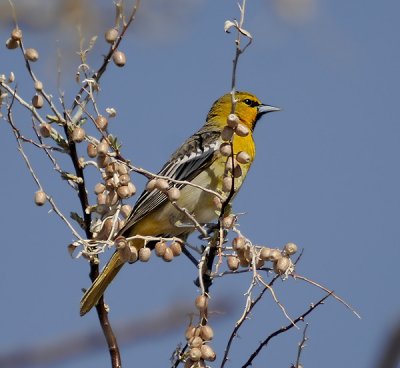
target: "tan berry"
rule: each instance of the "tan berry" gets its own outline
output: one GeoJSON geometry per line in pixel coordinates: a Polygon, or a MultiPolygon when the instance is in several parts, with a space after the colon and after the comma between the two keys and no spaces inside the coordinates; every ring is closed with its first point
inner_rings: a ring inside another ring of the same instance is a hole
{"type": "Polygon", "coordinates": [[[185,338],[188,340],[192,339],[195,335],[196,328],[192,325],[189,325],[186,330],[185,333],[185,338]]]}
{"type": "Polygon", "coordinates": [[[234,131],[233,128],[226,126],[225,126],[222,131],[221,134],[221,139],[224,141],[230,141],[233,136],[234,131]]]}
{"type": "Polygon", "coordinates": [[[180,243],[181,242],[175,241],[171,243],[170,248],[172,252],[175,257],[180,255],[182,252],[182,247],[180,243]]]}
{"type": "Polygon", "coordinates": [[[236,159],[237,161],[242,164],[246,164],[250,162],[250,156],[247,152],[243,151],[241,151],[237,154],[236,159]]]}
{"type": "Polygon", "coordinates": [[[226,156],[231,156],[232,152],[232,148],[231,144],[226,142],[227,143],[222,143],[220,147],[220,151],[221,155],[226,156]]]}
{"type": "Polygon", "coordinates": [[[196,297],[195,301],[195,305],[200,311],[204,311],[207,309],[208,303],[208,298],[204,295],[200,295],[196,297]]]}
{"type": "Polygon", "coordinates": [[[128,205],[129,204],[124,204],[121,208],[121,210],[120,211],[122,216],[126,219],[131,214],[132,210],[132,206],[128,205]]]}
{"type": "Polygon", "coordinates": [[[121,51],[115,51],[113,55],[113,60],[115,64],[119,67],[123,67],[126,63],[126,55],[121,51]]]}
{"type": "Polygon", "coordinates": [[[289,242],[284,246],[284,250],[287,255],[292,255],[296,253],[297,251],[297,245],[295,243],[289,242]]]}
{"type": "Polygon", "coordinates": [[[232,157],[228,157],[226,163],[226,165],[225,166],[228,171],[232,172],[233,168],[237,166],[238,165],[237,161],[233,158],[232,157]]]}
{"type": "Polygon", "coordinates": [[[118,30],[114,28],[109,28],[105,33],[105,38],[106,42],[112,44],[117,40],[118,36],[118,30]]]}
{"type": "Polygon", "coordinates": [[[202,356],[201,350],[198,348],[191,348],[189,352],[189,356],[192,361],[196,362],[200,360],[202,356]]]}
{"type": "Polygon", "coordinates": [[[120,257],[123,262],[129,262],[131,255],[131,246],[130,248],[127,244],[126,246],[118,248],[117,249],[118,252],[120,257]]]}
{"type": "Polygon", "coordinates": [[[129,170],[128,166],[124,163],[118,163],[117,168],[117,170],[118,174],[123,175],[129,174],[129,170]]]}
{"type": "Polygon", "coordinates": [[[105,188],[105,185],[101,183],[97,183],[95,186],[94,191],[96,195],[97,193],[97,195],[104,192],[105,188]]]}
{"type": "Polygon", "coordinates": [[[257,258],[256,264],[256,268],[262,268],[264,265],[265,261],[263,259],[259,258],[257,258]]]}
{"type": "Polygon", "coordinates": [[[163,179],[156,179],[155,187],[159,190],[162,191],[167,191],[169,188],[169,184],[167,180],[163,179]]]}
{"type": "Polygon", "coordinates": [[[227,176],[223,178],[222,190],[225,192],[230,192],[232,190],[233,184],[233,178],[229,176],[227,176]]]}
{"type": "Polygon", "coordinates": [[[237,251],[244,251],[246,247],[246,241],[244,237],[235,237],[232,241],[232,245],[234,250],[237,251]]]}
{"type": "Polygon", "coordinates": [[[287,257],[282,257],[275,262],[274,263],[274,272],[280,275],[284,274],[289,268],[291,264],[291,263],[290,259],[287,257]]]}
{"type": "Polygon", "coordinates": [[[212,340],[214,336],[214,333],[212,328],[208,325],[202,325],[200,331],[200,336],[203,340],[208,341],[212,340]]]}
{"type": "Polygon", "coordinates": [[[108,190],[112,190],[116,187],[114,179],[115,178],[111,177],[109,178],[105,181],[105,185],[108,190]]]}
{"type": "Polygon", "coordinates": [[[94,143],[89,143],[87,147],[87,155],[92,158],[95,158],[97,155],[97,149],[96,145],[92,144],[94,143]]]}
{"type": "Polygon", "coordinates": [[[103,193],[99,193],[97,196],[97,204],[100,205],[105,205],[106,203],[107,194],[103,193]]]}
{"type": "Polygon", "coordinates": [[[238,255],[240,266],[245,268],[249,267],[250,263],[249,260],[245,257],[244,253],[240,252],[239,251],[238,255]]]}
{"type": "Polygon", "coordinates": [[[167,248],[165,242],[161,241],[160,241],[156,243],[155,248],[155,253],[158,257],[162,257],[164,254],[167,248]]]}
{"type": "Polygon", "coordinates": [[[156,185],[157,179],[154,178],[149,181],[148,182],[146,185],[146,190],[150,192],[156,188],[156,185]]]}
{"type": "Polygon", "coordinates": [[[238,136],[243,137],[247,136],[250,132],[249,128],[242,124],[238,124],[235,130],[235,132],[238,136]]]}
{"type": "Polygon", "coordinates": [[[259,256],[262,260],[267,261],[265,260],[270,260],[272,250],[271,249],[267,247],[262,247],[260,251],[259,256]]]}
{"type": "Polygon", "coordinates": [[[269,259],[274,262],[280,259],[281,257],[282,259],[282,254],[280,250],[276,249],[272,249],[270,255],[269,259]]]}
{"type": "Polygon", "coordinates": [[[108,122],[107,118],[104,116],[100,115],[95,119],[95,123],[97,127],[101,130],[105,130],[107,128],[108,122]]]}
{"type": "Polygon", "coordinates": [[[235,256],[228,256],[227,260],[227,264],[228,268],[232,271],[236,271],[239,267],[240,262],[238,258],[235,256]]]}
{"type": "Polygon", "coordinates": [[[105,171],[104,171],[106,175],[108,178],[113,177],[113,176],[116,171],[116,166],[114,162],[109,163],[105,168],[105,171]]]}
{"type": "Polygon", "coordinates": [[[39,206],[43,206],[46,203],[47,197],[44,191],[40,190],[36,191],[34,197],[35,204],[39,206]]]}
{"type": "Polygon", "coordinates": [[[170,262],[174,259],[174,255],[172,251],[169,247],[166,247],[165,251],[162,257],[164,261],[169,262],[170,262]]]}
{"type": "Polygon", "coordinates": [[[28,61],[34,62],[38,60],[39,56],[39,54],[37,50],[33,48],[27,48],[25,51],[25,56],[28,61]]]}
{"type": "Polygon", "coordinates": [[[34,95],[32,99],[32,104],[35,108],[39,109],[43,107],[44,103],[44,100],[42,96],[40,95],[34,95]]]}
{"type": "Polygon", "coordinates": [[[39,92],[43,90],[43,83],[41,81],[37,80],[36,80],[34,84],[34,86],[35,90],[39,92]]]}
{"type": "Polygon", "coordinates": [[[229,114],[227,120],[227,125],[232,128],[235,129],[238,125],[241,122],[236,114],[229,114]]]}
{"type": "Polygon", "coordinates": [[[119,188],[118,186],[117,192],[118,196],[122,199],[125,199],[130,197],[130,191],[128,186],[120,186],[119,188]]]}
{"type": "Polygon", "coordinates": [[[131,182],[130,181],[127,185],[129,192],[129,196],[133,196],[136,192],[136,188],[134,184],[131,182]]]}
{"type": "Polygon", "coordinates": [[[129,245],[129,246],[131,253],[128,261],[129,263],[133,263],[137,261],[138,259],[138,250],[133,246],[129,245]]]}
{"type": "Polygon", "coordinates": [[[190,347],[193,348],[198,347],[196,348],[200,348],[203,343],[203,339],[201,337],[197,336],[190,338],[188,342],[190,347]]]}
{"type": "Polygon", "coordinates": [[[74,142],[79,143],[83,141],[85,137],[85,130],[81,127],[75,127],[72,132],[72,136],[71,137],[74,142]]]}
{"type": "Polygon", "coordinates": [[[111,190],[106,197],[106,204],[107,206],[111,206],[115,205],[118,201],[119,197],[116,191],[115,190],[111,190]]]}
{"type": "Polygon", "coordinates": [[[18,28],[17,28],[13,29],[13,30],[11,34],[11,38],[16,41],[20,41],[22,38],[22,30],[18,28]]]}
{"type": "Polygon", "coordinates": [[[173,187],[169,189],[167,193],[170,201],[175,201],[179,199],[181,194],[179,189],[175,187],[173,187]]]}
{"type": "Polygon", "coordinates": [[[11,38],[9,38],[6,42],[6,47],[9,49],[15,49],[19,47],[19,42],[11,38]]]}
{"type": "Polygon", "coordinates": [[[51,129],[51,125],[47,123],[42,123],[44,124],[40,124],[39,128],[40,134],[43,138],[47,138],[50,137],[52,128],[51,129]]]}
{"type": "Polygon", "coordinates": [[[97,151],[98,155],[106,155],[108,151],[109,147],[108,143],[104,140],[102,140],[97,146],[97,151]]]}
{"type": "Polygon", "coordinates": [[[216,358],[216,354],[213,350],[209,345],[202,345],[201,348],[201,358],[207,361],[214,361],[216,358]]]}
{"type": "Polygon", "coordinates": [[[13,83],[15,79],[15,75],[14,72],[11,71],[8,78],[8,83],[13,83]]]}
{"type": "Polygon", "coordinates": [[[234,178],[238,178],[242,176],[242,169],[240,165],[238,165],[234,167],[233,172],[233,174],[232,172],[234,178]]]}
{"type": "Polygon", "coordinates": [[[125,237],[121,236],[120,236],[115,239],[115,245],[117,249],[121,249],[127,247],[128,243],[125,237]]]}
{"type": "Polygon", "coordinates": [[[151,250],[148,248],[141,248],[139,251],[139,260],[142,262],[148,262],[151,256],[151,250]]]}
{"type": "Polygon", "coordinates": [[[130,178],[129,174],[123,174],[119,176],[119,183],[122,185],[126,185],[130,182],[130,178]]]}

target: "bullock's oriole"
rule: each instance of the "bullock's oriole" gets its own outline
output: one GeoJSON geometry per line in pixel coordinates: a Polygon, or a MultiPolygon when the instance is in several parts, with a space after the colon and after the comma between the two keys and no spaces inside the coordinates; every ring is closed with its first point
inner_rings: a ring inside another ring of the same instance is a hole
{"type": "MultiPolygon", "coordinates": [[[[226,163],[229,158],[220,149],[223,142],[222,132],[227,125],[227,118],[231,117],[232,101],[232,94],[226,94],[217,100],[210,109],[203,127],[197,132],[186,140],[183,145],[174,152],[171,157],[162,168],[159,175],[182,181],[187,181],[222,194],[227,198],[229,193],[223,187],[227,172],[226,163]]],[[[122,230],[118,234],[128,237],[135,235],[167,237],[178,237],[184,240],[195,230],[185,214],[174,206],[164,193],[155,189],[150,192],[145,190],[136,203],[122,230]]],[[[235,193],[238,191],[255,157],[255,146],[253,138],[253,131],[261,116],[269,112],[278,111],[278,108],[261,103],[257,97],[247,92],[235,92],[235,113],[245,132],[237,130],[231,137],[234,158],[241,152],[245,152],[246,159],[240,163],[240,174],[235,176],[232,180],[235,193]],[[246,136],[246,127],[249,132],[246,136]]],[[[215,195],[193,186],[180,184],[180,196],[176,203],[180,208],[186,209],[200,224],[210,223],[218,217],[215,204],[215,195]]],[[[80,314],[84,315],[96,304],[110,283],[124,264],[117,250],[92,285],[85,293],[81,300],[80,314]]],[[[139,249],[144,246],[144,239],[133,239],[130,244],[139,249]]]]}

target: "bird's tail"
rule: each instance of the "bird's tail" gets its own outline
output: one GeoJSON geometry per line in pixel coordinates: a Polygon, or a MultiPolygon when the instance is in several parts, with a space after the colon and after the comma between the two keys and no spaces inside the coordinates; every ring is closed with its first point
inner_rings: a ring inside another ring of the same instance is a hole
{"type": "Polygon", "coordinates": [[[96,305],[108,286],[117,274],[124,264],[120,257],[119,253],[115,252],[109,261],[90,287],[84,294],[81,300],[80,305],[80,315],[82,316],[89,312],[92,308],[96,305]]]}

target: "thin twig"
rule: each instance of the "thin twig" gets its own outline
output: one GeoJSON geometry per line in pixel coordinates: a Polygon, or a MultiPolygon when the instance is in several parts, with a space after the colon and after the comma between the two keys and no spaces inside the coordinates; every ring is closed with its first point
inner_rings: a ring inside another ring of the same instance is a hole
{"type": "MultiPolygon", "coordinates": [[[[294,327],[294,323],[290,323],[290,324],[277,330],[271,334],[265,339],[261,342],[255,351],[251,354],[249,358],[242,367],[243,368],[249,367],[253,364],[253,360],[256,358],[263,348],[267,346],[271,339],[289,330],[294,327]]],[[[332,293],[328,293],[321,299],[315,304],[311,304],[308,310],[294,320],[295,323],[302,321],[314,310],[319,306],[322,305],[327,298],[332,295],[332,293]]]]}

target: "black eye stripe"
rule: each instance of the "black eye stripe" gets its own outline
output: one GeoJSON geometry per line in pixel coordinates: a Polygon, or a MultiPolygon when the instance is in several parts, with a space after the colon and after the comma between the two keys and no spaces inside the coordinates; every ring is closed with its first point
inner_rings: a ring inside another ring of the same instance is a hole
{"type": "Polygon", "coordinates": [[[259,103],[256,101],[250,99],[246,99],[242,101],[247,105],[252,107],[256,107],[259,106],[259,103]]]}

